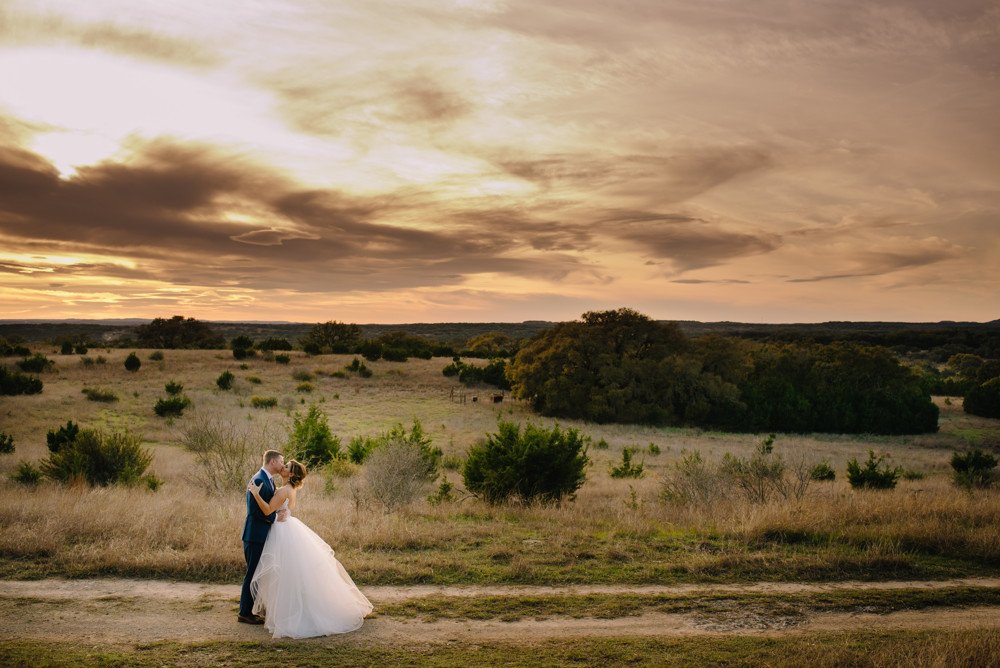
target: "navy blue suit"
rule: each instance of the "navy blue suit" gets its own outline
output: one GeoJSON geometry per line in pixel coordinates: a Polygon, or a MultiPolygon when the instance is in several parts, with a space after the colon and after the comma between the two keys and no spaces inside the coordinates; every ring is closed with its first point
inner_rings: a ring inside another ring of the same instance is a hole
{"type": "MultiPolygon", "coordinates": [[[[246,495],[247,513],[242,537],[247,568],[242,587],[239,611],[239,615],[247,617],[252,616],[254,600],[250,587],[253,576],[260,560],[264,545],[271,525],[275,520],[276,513],[266,515],[262,512],[252,494],[247,490],[246,495]]],[[[260,496],[268,504],[276,491],[274,485],[262,468],[252,479],[253,484],[263,483],[260,490],[260,496]]]]}

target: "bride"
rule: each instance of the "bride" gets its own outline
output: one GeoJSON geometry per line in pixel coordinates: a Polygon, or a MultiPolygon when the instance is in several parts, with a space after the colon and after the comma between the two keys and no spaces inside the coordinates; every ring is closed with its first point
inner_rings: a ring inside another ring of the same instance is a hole
{"type": "MultiPolygon", "coordinates": [[[[361,627],[365,617],[374,607],[358,589],[327,543],[289,512],[287,520],[275,522],[268,533],[259,564],[252,578],[251,586],[254,596],[254,614],[264,613],[266,626],[274,638],[301,638],[351,632],[361,627]]],[[[251,483],[248,490],[254,497],[262,512],[269,514],[285,507],[290,512],[295,508],[297,491],[302,486],[306,473],[305,466],[291,459],[279,473],[287,483],[277,490],[268,504],[260,496],[261,485],[251,483]]]]}

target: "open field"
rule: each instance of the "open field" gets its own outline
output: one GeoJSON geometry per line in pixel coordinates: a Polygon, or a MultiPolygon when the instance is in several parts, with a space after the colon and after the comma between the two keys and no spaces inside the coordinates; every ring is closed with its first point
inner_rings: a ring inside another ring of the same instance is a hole
{"type": "MultiPolygon", "coordinates": [[[[994,491],[966,493],[951,486],[949,460],[953,449],[1000,444],[1000,422],[965,415],[958,404],[942,401],[941,431],[937,434],[893,437],[778,434],[774,448],[790,462],[829,462],[839,476],[833,483],[813,483],[804,497],[757,504],[741,501],[698,506],[673,506],[660,501],[662,475],[687,451],[697,450],[712,461],[727,453],[748,457],[761,436],[647,427],[560,422],[610,446],[589,449],[592,465],[576,500],[557,506],[489,506],[459,493],[459,500],[432,505],[422,500],[393,515],[353,502],[350,479],[312,472],[296,514],[326,539],[360,586],[473,586],[479,603],[426,599],[419,608],[386,601],[382,620],[396,619],[404,636],[413,624],[447,624],[457,607],[466,623],[499,614],[490,624],[502,625],[537,616],[536,604],[522,598],[490,599],[490,588],[528,585],[542,587],[709,585],[757,583],[913,582],[995,577],[1000,563],[1000,494],[994,491]],[[889,492],[853,492],[843,478],[846,461],[866,458],[870,447],[916,475],[889,492]],[[612,479],[607,471],[629,445],[639,447],[646,474],[640,479],[612,479]]],[[[165,351],[162,363],[149,360],[150,351],[138,351],[143,367],[132,375],[121,365],[129,350],[90,351],[108,363],[84,366],[78,357],[44,351],[58,366],[42,376],[46,385],[41,395],[0,398],[0,431],[13,435],[17,452],[0,458],[0,576],[13,582],[59,576],[149,578],[232,586],[242,577],[243,562],[239,536],[245,507],[241,492],[213,495],[204,484],[205,472],[180,444],[185,427],[202,415],[231,420],[273,434],[269,445],[281,448],[293,414],[318,401],[344,445],[355,435],[372,435],[417,418],[448,459],[460,455],[483,434],[495,430],[497,419],[551,425],[508,397],[499,405],[484,402],[490,390],[469,390],[440,373],[447,359],[368,363],[374,377],[334,377],[353,357],[333,355],[310,357],[295,351],[288,366],[251,358],[243,370],[227,351],[165,351]],[[25,487],[7,480],[20,460],[38,461],[47,455],[44,434],[69,420],[83,426],[141,432],[154,455],[153,471],[165,482],[155,493],[145,488],[25,487]],[[165,421],[151,410],[171,379],[182,384],[193,405],[183,417],[165,421]],[[94,403],[80,392],[84,387],[114,390],[119,402],[94,403]],[[218,391],[214,379],[227,368],[237,376],[233,391],[218,391]],[[250,408],[251,395],[276,397],[277,409],[250,408]],[[295,373],[313,373],[311,393],[298,392],[295,373]]],[[[592,620],[570,647],[555,637],[532,640],[550,665],[565,665],[586,645],[584,656],[607,656],[609,665],[629,663],[631,655],[663,661],[699,661],[706,651],[747,666],[766,652],[780,665],[794,665],[803,654],[901,666],[898,656],[956,658],[923,666],[970,662],[962,652],[997,659],[1000,647],[995,626],[969,620],[962,643],[935,630],[939,626],[847,627],[776,638],[711,638],[695,646],[685,637],[594,636],[613,601],[581,598],[578,591],[568,600],[547,601],[554,625],[571,630],[575,611],[592,620]]],[[[108,663],[175,662],[184,657],[218,663],[259,650],[253,635],[193,645],[179,640],[117,647],[108,663]]],[[[420,662],[465,663],[478,646],[484,664],[499,663],[505,652],[519,652],[520,640],[450,641],[429,639],[420,662]]],[[[87,664],[87,650],[38,637],[41,646],[19,641],[0,646],[0,659],[18,664],[27,655],[87,664]]],[[[405,664],[411,660],[385,645],[357,646],[344,642],[344,662],[405,664]]],[[[621,619],[663,614],[664,601],[633,590],[624,600],[632,609],[621,619]]],[[[275,644],[260,652],[273,659],[276,646],[306,664],[320,644],[275,644]]],[[[968,606],[995,606],[996,584],[974,594],[950,592],[968,606]]],[[[926,604],[907,594],[891,614],[922,611],[926,604]]],[[[813,603],[773,599],[763,605],[812,610],[813,603]]],[[[461,487],[461,473],[446,469],[447,479],[461,487]]],[[[13,605],[36,606],[26,593],[13,605]]],[[[838,661],[817,658],[817,665],[838,665],[838,661]]]]}

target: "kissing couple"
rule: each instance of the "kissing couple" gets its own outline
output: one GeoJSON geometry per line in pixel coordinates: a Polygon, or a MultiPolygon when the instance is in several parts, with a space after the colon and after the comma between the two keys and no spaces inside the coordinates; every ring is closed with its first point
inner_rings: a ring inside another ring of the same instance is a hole
{"type": "Polygon", "coordinates": [[[306,476],[306,467],[294,460],[285,461],[281,452],[269,450],[264,453],[262,468],[252,477],[246,492],[247,513],[242,536],[247,568],[241,592],[238,622],[250,624],[264,624],[274,637],[302,638],[350,632],[360,628],[373,606],[358,589],[327,543],[301,521],[291,515],[296,505],[296,498],[306,476]],[[275,486],[275,475],[280,475],[284,485],[275,486]]]}

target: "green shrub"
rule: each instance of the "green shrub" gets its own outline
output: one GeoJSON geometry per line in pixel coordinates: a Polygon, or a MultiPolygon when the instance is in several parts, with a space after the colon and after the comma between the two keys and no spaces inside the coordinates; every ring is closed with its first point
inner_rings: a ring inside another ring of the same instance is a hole
{"type": "Polygon", "coordinates": [[[257,376],[247,376],[246,379],[249,383],[257,385],[261,385],[263,381],[262,380],[262,379],[257,376]]]}
{"type": "Polygon", "coordinates": [[[302,393],[311,393],[315,389],[313,385],[307,382],[303,382],[296,386],[296,391],[302,393]]]}
{"type": "Polygon", "coordinates": [[[215,381],[220,390],[230,390],[235,377],[233,373],[227,370],[221,373],[215,381]]]}
{"type": "Polygon", "coordinates": [[[191,400],[186,396],[173,396],[165,399],[158,399],[154,407],[154,412],[161,417],[178,417],[182,415],[184,410],[191,405],[191,400]]]}
{"type": "Polygon", "coordinates": [[[276,363],[285,365],[289,364],[290,360],[290,356],[286,354],[279,354],[274,356],[274,360],[276,363]]]}
{"type": "Polygon", "coordinates": [[[55,453],[67,444],[72,442],[76,438],[80,431],[79,425],[67,420],[67,424],[54,431],[50,429],[46,435],[47,446],[50,452],[55,453]]]}
{"type": "Polygon", "coordinates": [[[375,446],[374,440],[368,437],[360,436],[355,436],[349,443],[347,453],[349,460],[355,464],[362,464],[375,446]]]}
{"type": "Polygon", "coordinates": [[[15,451],[14,441],[12,436],[4,432],[0,432],[0,454],[13,454],[15,451]]]}
{"type": "Polygon", "coordinates": [[[312,404],[304,415],[295,413],[289,435],[288,448],[293,457],[303,462],[309,467],[324,465],[340,455],[341,443],[339,438],[333,436],[329,428],[327,415],[322,411],[318,405],[312,404]]]}
{"type": "Polygon", "coordinates": [[[973,386],[964,397],[964,409],[966,413],[991,418],[1000,418],[1000,377],[995,377],[981,384],[973,386]]]}
{"type": "Polygon", "coordinates": [[[183,389],[183,385],[172,380],[165,384],[165,390],[168,394],[172,396],[176,396],[180,394],[183,389]]]}
{"type": "Polygon", "coordinates": [[[107,359],[103,356],[102,355],[98,355],[95,359],[95,363],[99,365],[103,365],[107,363],[107,359]]]}
{"type": "Polygon", "coordinates": [[[74,352],[79,355],[84,355],[88,353],[88,347],[84,344],[76,344],[74,347],[74,352]]]}
{"type": "Polygon", "coordinates": [[[251,406],[255,408],[272,408],[277,406],[278,402],[276,397],[263,397],[254,395],[250,399],[251,406]]]}
{"type": "Polygon", "coordinates": [[[487,435],[485,440],[471,447],[463,471],[464,487],[493,505],[513,498],[527,501],[559,502],[565,497],[572,500],[586,479],[585,468],[589,460],[586,453],[585,441],[575,429],[561,430],[557,425],[550,430],[530,424],[525,426],[523,434],[519,425],[509,422],[499,421],[497,433],[487,435]]]}
{"type": "Polygon", "coordinates": [[[363,364],[362,363],[358,369],[358,375],[363,378],[368,378],[372,377],[373,373],[370,369],[363,364]]]}
{"type": "Polygon", "coordinates": [[[432,495],[427,497],[427,501],[434,506],[455,500],[452,490],[454,489],[454,484],[448,481],[446,477],[443,477],[437,492],[432,495]]]}
{"type": "Polygon", "coordinates": [[[606,450],[610,447],[606,440],[602,437],[595,445],[596,449],[602,450],[606,450]]]}
{"type": "Polygon", "coordinates": [[[315,375],[309,371],[303,370],[297,370],[292,373],[292,378],[295,380],[304,382],[311,381],[315,379],[315,375]]]}
{"type": "Polygon", "coordinates": [[[6,366],[0,366],[0,395],[5,395],[36,394],[41,392],[43,387],[43,382],[37,377],[25,375],[17,371],[8,370],[6,366]]]}
{"type": "Polygon", "coordinates": [[[120,432],[107,433],[95,430],[81,430],[71,442],[65,444],[41,463],[41,472],[48,478],[67,484],[81,480],[92,486],[106,486],[112,484],[134,484],[140,482],[146,469],[152,461],[152,454],[141,447],[142,437],[120,432]]]}
{"type": "Polygon", "coordinates": [[[81,357],[80,362],[83,366],[88,367],[93,366],[94,364],[94,359],[87,357],[81,357]]]}
{"type": "Polygon", "coordinates": [[[98,402],[105,402],[109,403],[118,401],[119,397],[113,390],[101,388],[83,388],[82,393],[86,395],[88,400],[98,402]]]}
{"type": "Polygon", "coordinates": [[[389,443],[400,443],[415,446],[420,453],[423,462],[422,467],[430,474],[435,474],[440,464],[443,453],[440,448],[432,446],[432,439],[424,433],[421,422],[414,418],[410,431],[406,430],[400,422],[394,425],[392,429],[377,436],[359,436],[352,438],[348,446],[347,453],[349,459],[356,464],[361,464],[365,462],[372,452],[389,443]]]}
{"type": "Polygon", "coordinates": [[[632,463],[633,448],[624,448],[622,452],[622,461],[618,466],[610,465],[610,476],[613,478],[638,478],[643,475],[644,467],[644,462],[637,465],[632,463]]]}
{"type": "Polygon", "coordinates": [[[810,479],[817,481],[832,481],[836,479],[836,472],[826,460],[815,465],[810,472],[810,479]]]}
{"type": "Polygon", "coordinates": [[[997,478],[996,468],[998,464],[996,457],[977,448],[962,454],[954,452],[951,461],[951,466],[953,470],[954,485],[968,489],[989,487],[997,478]]]}
{"type": "Polygon", "coordinates": [[[856,458],[852,458],[847,464],[847,475],[848,481],[852,488],[883,489],[894,489],[903,470],[902,466],[891,467],[887,464],[882,465],[887,455],[876,457],[873,450],[869,450],[869,457],[863,466],[858,463],[856,458]]]}
{"type": "Polygon", "coordinates": [[[283,338],[278,338],[270,337],[261,342],[257,346],[257,348],[262,351],[271,351],[278,350],[291,351],[293,348],[290,342],[283,338]]]}
{"type": "Polygon", "coordinates": [[[41,373],[50,369],[55,363],[40,353],[36,353],[34,356],[24,358],[16,363],[21,371],[29,373],[41,373]]]}
{"type": "Polygon", "coordinates": [[[127,356],[124,362],[124,366],[126,370],[133,373],[138,371],[141,366],[141,362],[139,358],[134,351],[127,356]]]}
{"type": "Polygon", "coordinates": [[[164,361],[164,356],[163,351],[157,350],[150,354],[149,359],[152,361],[164,361]]]}
{"type": "Polygon", "coordinates": [[[23,485],[36,486],[41,480],[43,476],[42,472],[31,463],[22,459],[18,464],[15,471],[11,476],[12,480],[23,485]]]}
{"type": "Polygon", "coordinates": [[[661,451],[660,447],[656,444],[650,441],[648,448],[649,453],[654,456],[659,455],[661,451]]]}
{"type": "Polygon", "coordinates": [[[69,355],[73,354],[73,346],[72,342],[66,341],[61,344],[60,354],[65,355],[69,355]]]}

